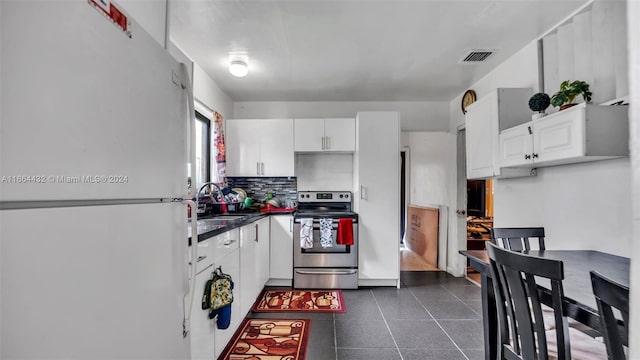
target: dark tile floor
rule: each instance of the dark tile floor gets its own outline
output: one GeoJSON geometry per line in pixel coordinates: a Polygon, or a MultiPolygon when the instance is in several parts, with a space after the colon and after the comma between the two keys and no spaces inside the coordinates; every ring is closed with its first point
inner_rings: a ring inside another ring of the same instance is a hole
{"type": "Polygon", "coordinates": [[[401,272],[401,289],[388,287],[376,288],[363,288],[343,291],[347,309],[347,313],[333,314],[309,313],[305,314],[287,313],[249,313],[250,318],[307,318],[312,319],[306,360],[396,360],[464,359],[471,360],[484,359],[480,288],[464,278],[457,278],[443,272],[401,272]]]}

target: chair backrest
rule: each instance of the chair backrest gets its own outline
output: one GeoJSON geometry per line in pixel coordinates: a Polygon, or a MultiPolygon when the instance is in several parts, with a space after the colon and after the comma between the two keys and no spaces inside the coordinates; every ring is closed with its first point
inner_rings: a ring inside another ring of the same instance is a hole
{"type": "Polygon", "coordinates": [[[509,359],[548,359],[549,355],[540,297],[536,282],[535,277],[546,278],[551,282],[551,296],[554,313],[554,323],[556,330],[557,357],[561,360],[571,359],[568,325],[562,306],[563,292],[562,282],[564,275],[563,265],[562,261],[547,259],[508,250],[489,242],[487,248],[491,264],[491,269],[497,308],[502,358],[509,359]]]}
{"type": "Polygon", "coordinates": [[[620,284],[610,279],[595,271],[590,271],[593,291],[597,302],[602,331],[606,346],[608,358],[614,360],[625,359],[624,346],[628,346],[629,306],[629,287],[620,284]],[[613,308],[618,309],[622,316],[623,324],[620,325],[613,312],[613,308]]]}
{"type": "Polygon", "coordinates": [[[540,250],[545,250],[545,244],[544,240],[545,236],[545,232],[543,227],[535,227],[531,228],[495,228],[491,229],[491,241],[495,244],[507,249],[515,251],[530,251],[530,239],[534,238],[538,238],[538,245],[540,250]]]}

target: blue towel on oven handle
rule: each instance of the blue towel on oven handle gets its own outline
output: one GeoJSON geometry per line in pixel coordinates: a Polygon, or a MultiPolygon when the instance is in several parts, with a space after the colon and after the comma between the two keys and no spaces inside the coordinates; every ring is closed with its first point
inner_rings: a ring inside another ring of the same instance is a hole
{"type": "Polygon", "coordinates": [[[320,242],[322,247],[325,248],[333,247],[332,227],[333,219],[331,218],[321,218],[320,221],[320,242]]]}

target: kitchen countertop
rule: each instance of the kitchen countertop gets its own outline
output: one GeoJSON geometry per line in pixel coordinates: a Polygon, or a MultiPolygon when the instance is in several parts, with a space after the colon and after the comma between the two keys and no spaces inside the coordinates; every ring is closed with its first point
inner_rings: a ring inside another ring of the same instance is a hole
{"type": "MultiPolygon", "coordinates": [[[[198,242],[201,242],[215,236],[251,223],[260,219],[270,216],[273,213],[265,212],[257,212],[253,213],[242,213],[223,215],[216,215],[199,218],[197,226],[198,242]],[[230,216],[234,218],[225,218],[230,216]]],[[[189,244],[191,244],[191,224],[189,223],[187,227],[189,239],[189,244]]],[[[287,213],[277,212],[272,215],[285,215],[287,213]]]]}

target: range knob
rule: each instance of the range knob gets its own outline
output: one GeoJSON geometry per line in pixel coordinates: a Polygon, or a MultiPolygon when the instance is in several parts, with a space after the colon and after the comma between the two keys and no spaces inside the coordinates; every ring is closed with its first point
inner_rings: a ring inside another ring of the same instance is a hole
{"type": "Polygon", "coordinates": [[[345,196],[342,194],[341,193],[339,197],[342,198],[345,196]]]}
{"type": "Polygon", "coordinates": [[[344,195],[346,199],[347,198],[349,197],[349,194],[346,194],[344,195]]]}

